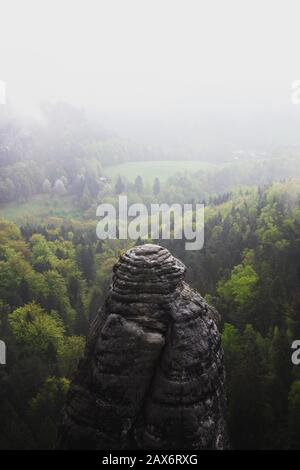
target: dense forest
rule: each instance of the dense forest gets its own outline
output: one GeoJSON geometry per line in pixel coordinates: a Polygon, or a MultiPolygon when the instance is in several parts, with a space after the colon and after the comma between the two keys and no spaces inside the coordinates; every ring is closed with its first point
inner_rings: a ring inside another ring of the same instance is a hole
{"type": "Polygon", "coordinates": [[[221,327],[227,374],[228,420],[232,448],[300,448],[300,368],[291,364],[292,342],[300,338],[300,181],[299,152],[295,149],[280,149],[270,157],[224,162],[220,165],[193,171],[181,171],[162,180],[160,173],[150,181],[142,175],[131,178],[121,173],[111,178],[106,176],[106,167],[137,160],[157,160],[159,154],[132,144],[104,131],[98,124],[88,122],[83,112],[63,104],[43,108],[43,121],[38,124],[19,125],[13,117],[5,116],[0,123],[0,306],[0,337],[7,345],[7,366],[0,366],[0,449],[46,449],[53,448],[65,398],[72,375],[83,352],[90,323],[101,307],[111,279],[112,268],[120,253],[133,245],[132,241],[99,241],[96,236],[96,208],[99,203],[108,202],[117,205],[119,194],[128,195],[128,203],[205,203],[205,244],[201,251],[185,251],[185,240],[158,241],[186,264],[188,281],[222,314],[221,327]],[[33,215],[14,220],[14,211],[6,218],[6,207],[22,208],[26,203],[33,215]],[[43,216],[35,215],[33,210],[35,198],[42,194],[43,216]],[[64,206],[69,213],[59,214],[64,206]]]}
{"type": "MultiPolygon", "coordinates": [[[[291,363],[291,343],[300,337],[299,309],[300,253],[300,183],[296,179],[286,182],[276,182],[263,187],[241,189],[209,199],[206,209],[205,245],[201,251],[186,252],[182,240],[161,241],[188,266],[187,279],[211,303],[217,307],[222,316],[222,335],[226,361],[229,426],[233,448],[300,448],[300,370],[291,363]]],[[[44,449],[53,447],[64,401],[70,378],[83,352],[88,326],[100,307],[110,281],[111,269],[118,256],[129,245],[116,241],[100,242],[95,236],[95,222],[66,221],[49,217],[48,223],[38,224],[25,223],[19,227],[9,221],[2,220],[0,227],[0,263],[1,337],[7,344],[7,366],[0,368],[1,392],[0,409],[1,421],[0,448],[29,448],[44,449]]],[[[166,189],[155,181],[156,197],[166,189]]],[[[136,189],[142,198],[143,190],[139,179],[136,189]]],[[[197,177],[190,179],[196,185],[197,177]]]]}

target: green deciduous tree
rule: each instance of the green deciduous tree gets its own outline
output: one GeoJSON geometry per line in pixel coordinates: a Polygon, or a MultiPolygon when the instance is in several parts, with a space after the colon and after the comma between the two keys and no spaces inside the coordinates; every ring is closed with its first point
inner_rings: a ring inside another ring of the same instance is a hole
{"type": "Polygon", "coordinates": [[[37,304],[33,302],[15,310],[9,315],[9,323],[18,343],[24,352],[46,355],[51,347],[55,352],[62,345],[64,336],[64,327],[59,318],[48,314],[37,304]]]}

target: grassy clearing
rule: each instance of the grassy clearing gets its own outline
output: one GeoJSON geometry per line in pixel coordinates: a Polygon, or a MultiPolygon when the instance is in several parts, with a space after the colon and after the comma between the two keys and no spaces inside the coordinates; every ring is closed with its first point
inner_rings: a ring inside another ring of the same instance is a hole
{"type": "Polygon", "coordinates": [[[76,208],[72,197],[68,196],[58,198],[60,199],[52,198],[47,195],[39,195],[26,202],[13,202],[0,207],[0,218],[4,218],[16,222],[33,221],[38,220],[39,222],[51,217],[62,217],[66,219],[77,218],[83,215],[79,208],[76,208]]]}
{"type": "MultiPolygon", "coordinates": [[[[29,202],[16,202],[0,205],[0,218],[11,220],[19,224],[29,221],[34,222],[44,222],[50,218],[78,219],[79,220],[83,218],[83,212],[76,204],[73,197],[69,196],[51,197],[49,195],[44,194],[33,197],[29,202]]],[[[162,182],[166,181],[172,175],[183,172],[194,173],[200,170],[204,170],[208,171],[212,170],[216,167],[209,163],[193,161],[148,161],[146,162],[130,162],[105,168],[104,172],[106,176],[115,179],[120,175],[130,181],[134,181],[137,175],[141,175],[145,184],[152,184],[155,177],[159,177],[162,182]]]]}
{"type": "Polygon", "coordinates": [[[113,179],[119,176],[124,177],[130,181],[134,181],[139,174],[143,179],[146,182],[152,183],[155,177],[159,177],[161,181],[165,181],[169,177],[177,173],[184,172],[194,173],[201,169],[206,170],[213,169],[214,165],[209,163],[196,161],[149,161],[145,162],[129,162],[117,165],[106,167],[104,170],[105,175],[113,179]]]}

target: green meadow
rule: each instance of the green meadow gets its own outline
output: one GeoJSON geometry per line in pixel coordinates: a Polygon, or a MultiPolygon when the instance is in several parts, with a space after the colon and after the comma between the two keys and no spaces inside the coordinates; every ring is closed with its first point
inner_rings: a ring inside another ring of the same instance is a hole
{"type": "Polygon", "coordinates": [[[4,218],[16,222],[32,221],[37,220],[42,221],[50,217],[62,217],[66,219],[78,218],[83,214],[78,207],[77,209],[72,197],[68,196],[63,196],[58,199],[57,198],[53,198],[48,195],[42,194],[44,195],[38,195],[26,202],[21,202],[17,201],[0,206],[0,218],[4,218]]]}

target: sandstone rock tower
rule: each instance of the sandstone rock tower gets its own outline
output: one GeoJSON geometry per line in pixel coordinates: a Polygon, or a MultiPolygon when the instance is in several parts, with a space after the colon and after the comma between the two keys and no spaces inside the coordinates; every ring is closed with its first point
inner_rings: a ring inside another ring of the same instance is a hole
{"type": "Polygon", "coordinates": [[[104,306],[92,326],[84,358],[81,362],[68,395],[63,421],[59,435],[58,448],[65,449],[187,449],[193,450],[208,449],[222,449],[227,447],[226,427],[224,418],[225,402],[223,356],[216,322],[218,313],[206,304],[202,297],[184,282],[185,266],[165,249],[155,245],[144,245],[135,247],[122,256],[114,267],[113,281],[104,306]]]}

